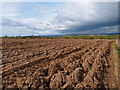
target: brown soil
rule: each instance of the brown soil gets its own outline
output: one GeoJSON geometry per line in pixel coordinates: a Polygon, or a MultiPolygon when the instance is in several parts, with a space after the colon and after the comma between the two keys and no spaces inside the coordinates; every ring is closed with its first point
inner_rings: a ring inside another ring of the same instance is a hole
{"type": "Polygon", "coordinates": [[[2,49],[2,71],[2,78],[3,88],[36,88],[34,89],[43,88],[95,88],[117,88],[117,80],[114,74],[114,67],[113,48],[112,46],[113,40],[102,40],[98,39],[94,40],[84,39],[19,39],[7,38],[3,38],[2,49]]]}

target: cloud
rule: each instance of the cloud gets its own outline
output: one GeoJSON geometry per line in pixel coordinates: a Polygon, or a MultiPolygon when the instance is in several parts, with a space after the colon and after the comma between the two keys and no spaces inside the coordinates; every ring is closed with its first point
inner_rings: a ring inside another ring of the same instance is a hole
{"type": "Polygon", "coordinates": [[[90,30],[92,33],[92,29],[93,31],[94,29],[106,26],[117,25],[118,18],[117,13],[118,13],[117,10],[117,3],[67,3],[67,4],[64,10],[58,11],[56,17],[57,22],[59,25],[59,23],[64,25],[69,28],[67,29],[62,31],[58,31],[62,33],[68,32],[66,33],[71,32],[71,33],[75,31],[75,32],[85,30],[83,31],[88,30],[90,30]]]}
{"type": "Polygon", "coordinates": [[[95,33],[105,33],[109,32],[113,33],[118,31],[117,30],[118,13],[117,9],[118,9],[117,3],[111,2],[103,2],[105,3],[99,2],[94,3],[96,2],[85,3],[81,2],[82,3],[67,2],[57,6],[54,6],[58,4],[58,3],[51,5],[48,2],[45,6],[45,4],[37,3],[28,3],[29,6],[27,8],[26,4],[22,4],[17,3],[15,6],[13,2],[12,5],[9,5],[8,3],[8,7],[4,7],[3,17],[3,21],[2,25],[5,27],[14,27],[18,29],[16,30],[22,30],[23,33],[27,31],[28,32],[35,34],[41,34],[45,35],[45,34],[49,35],[54,34],[74,34],[78,33],[83,34],[81,33],[86,33],[90,34],[94,32],[95,33]],[[23,12],[24,10],[21,10],[21,7],[25,8],[25,10],[27,12],[23,12]],[[6,9],[9,8],[10,6],[10,9],[6,9]]]}

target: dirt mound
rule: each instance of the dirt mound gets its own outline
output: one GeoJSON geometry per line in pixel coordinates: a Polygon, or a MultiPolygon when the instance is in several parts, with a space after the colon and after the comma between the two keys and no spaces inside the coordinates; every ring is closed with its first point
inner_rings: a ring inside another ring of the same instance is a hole
{"type": "Polygon", "coordinates": [[[111,47],[113,40],[100,40],[74,39],[18,39],[4,38],[3,40],[2,57],[3,55],[2,64],[3,71],[2,75],[2,79],[3,87],[6,88],[33,88],[37,89],[42,88],[90,88],[117,88],[117,84],[116,79],[113,75],[115,74],[110,72],[114,72],[113,65],[113,63],[110,63],[114,60],[112,57],[112,47],[111,47]],[[111,78],[112,80],[108,79],[111,78]]]}

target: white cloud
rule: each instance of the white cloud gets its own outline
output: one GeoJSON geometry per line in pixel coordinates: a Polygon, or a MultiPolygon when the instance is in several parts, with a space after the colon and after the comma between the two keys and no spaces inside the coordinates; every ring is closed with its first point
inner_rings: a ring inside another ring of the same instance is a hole
{"type": "Polygon", "coordinates": [[[107,26],[106,25],[105,29],[109,29],[111,27],[107,26]]]}
{"type": "Polygon", "coordinates": [[[26,27],[22,27],[19,26],[15,28],[19,29],[26,29],[26,27]]]}

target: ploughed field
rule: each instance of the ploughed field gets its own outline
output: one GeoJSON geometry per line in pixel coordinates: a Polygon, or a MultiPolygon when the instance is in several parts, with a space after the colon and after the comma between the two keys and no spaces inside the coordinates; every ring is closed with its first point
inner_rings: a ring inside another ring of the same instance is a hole
{"type": "Polygon", "coordinates": [[[117,86],[116,78],[114,74],[114,67],[113,48],[112,46],[113,40],[95,39],[94,40],[88,39],[23,39],[7,38],[3,38],[2,47],[2,80],[3,88],[37,88],[35,89],[42,88],[116,88],[117,86]]]}

